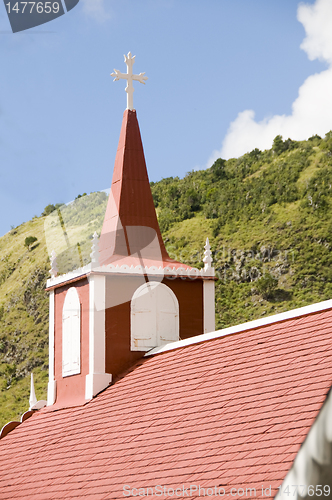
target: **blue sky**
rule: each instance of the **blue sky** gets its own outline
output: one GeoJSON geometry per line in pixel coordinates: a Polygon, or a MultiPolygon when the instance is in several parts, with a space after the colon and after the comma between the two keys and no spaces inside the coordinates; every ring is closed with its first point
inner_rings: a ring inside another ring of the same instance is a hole
{"type": "Polygon", "coordinates": [[[301,5],[295,0],[203,0],[83,0],[69,13],[49,23],[21,33],[12,34],[4,5],[0,4],[0,57],[1,67],[0,90],[0,235],[41,212],[48,203],[68,202],[79,194],[109,188],[123,113],[126,106],[125,81],[114,82],[110,74],[114,68],[126,72],[123,55],[130,51],[136,55],[135,72],[145,72],[149,78],[146,85],[135,83],[134,104],[138,115],[150,179],[156,181],[169,176],[183,176],[190,170],[209,167],[217,157],[237,157],[257,147],[263,149],[271,147],[273,137],[278,134],[295,139],[304,139],[316,133],[323,135],[332,128],[332,2],[325,0],[310,1],[301,5]]]}

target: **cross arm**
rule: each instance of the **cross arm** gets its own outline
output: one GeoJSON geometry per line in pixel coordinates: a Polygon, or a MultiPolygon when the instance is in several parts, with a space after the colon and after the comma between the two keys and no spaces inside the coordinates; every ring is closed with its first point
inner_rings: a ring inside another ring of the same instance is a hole
{"type": "Polygon", "coordinates": [[[111,73],[111,76],[114,77],[114,81],[118,81],[120,79],[126,79],[128,78],[128,74],[127,73],[125,74],[116,69],[114,69],[114,73],[111,73]]]}
{"type": "Polygon", "coordinates": [[[133,80],[139,81],[141,83],[145,84],[145,81],[149,78],[145,76],[144,77],[145,73],[144,71],[143,73],[141,73],[137,75],[133,75],[133,80]]]}

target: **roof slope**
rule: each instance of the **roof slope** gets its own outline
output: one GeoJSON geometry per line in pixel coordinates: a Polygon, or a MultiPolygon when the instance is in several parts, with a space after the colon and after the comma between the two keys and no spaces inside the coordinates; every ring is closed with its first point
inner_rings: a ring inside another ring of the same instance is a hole
{"type": "MultiPolygon", "coordinates": [[[[323,402],[332,380],[332,309],[191,345],[143,359],[127,374],[85,406],[57,411],[46,409],[39,411],[0,441],[0,499],[5,500],[31,498],[35,500],[64,498],[97,500],[125,498],[123,486],[142,488],[161,486],[171,488],[194,485],[205,487],[224,487],[228,494],[231,488],[257,488],[256,498],[262,497],[261,488],[272,487],[272,497],[276,494],[323,402]]],[[[171,491],[160,498],[172,498],[171,491]]],[[[173,498],[188,498],[185,493],[173,498]]],[[[198,491],[189,497],[198,497],[198,491]]]]}

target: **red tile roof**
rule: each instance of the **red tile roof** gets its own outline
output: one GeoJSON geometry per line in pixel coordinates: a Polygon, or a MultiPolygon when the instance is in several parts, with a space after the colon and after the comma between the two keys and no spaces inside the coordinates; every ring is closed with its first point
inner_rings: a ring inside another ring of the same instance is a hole
{"type": "MultiPolygon", "coordinates": [[[[151,497],[153,490],[145,490],[160,485],[166,492],[159,498],[195,498],[203,494],[202,488],[224,488],[230,498],[240,498],[242,490],[230,496],[231,488],[256,488],[256,496],[252,493],[251,498],[262,498],[262,487],[271,489],[271,497],[275,495],[321,407],[332,381],[332,309],[311,314],[171,350],[140,360],[128,373],[85,406],[57,411],[47,408],[37,412],[0,441],[0,500],[31,499],[35,500],[74,499],[100,500],[125,498],[130,488],[146,488],[140,492],[151,497]],[[201,489],[190,493],[190,485],[201,489]]],[[[250,498],[249,493],[241,498],[250,498]]]]}

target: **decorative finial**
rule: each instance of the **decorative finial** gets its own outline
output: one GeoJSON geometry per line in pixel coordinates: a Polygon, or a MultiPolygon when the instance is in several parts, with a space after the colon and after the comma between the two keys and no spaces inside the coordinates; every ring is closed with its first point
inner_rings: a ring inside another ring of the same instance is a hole
{"type": "Polygon", "coordinates": [[[51,253],[50,261],[51,263],[51,268],[49,272],[50,272],[51,276],[52,279],[56,277],[58,273],[57,260],[56,254],[54,250],[51,253]]]}
{"type": "Polygon", "coordinates": [[[124,54],[124,60],[127,66],[127,74],[122,73],[118,70],[114,69],[114,73],[111,73],[111,76],[115,77],[114,81],[121,79],[127,79],[127,86],[125,90],[127,93],[127,109],[132,110],[134,109],[133,104],[133,95],[134,89],[133,84],[133,80],[138,81],[144,84],[148,77],[144,76],[146,73],[141,73],[138,75],[133,74],[133,65],[135,61],[136,56],[132,56],[130,51],[127,56],[124,54]]]}
{"type": "Polygon", "coordinates": [[[99,240],[97,232],[95,232],[93,236],[92,243],[92,248],[91,246],[92,251],[90,255],[91,259],[91,264],[92,262],[93,267],[95,267],[99,266],[99,240]]]}
{"type": "Polygon", "coordinates": [[[31,384],[30,391],[29,406],[29,410],[30,410],[37,404],[37,400],[35,392],[34,384],[33,373],[31,373],[31,384]]]}
{"type": "Polygon", "coordinates": [[[206,243],[204,247],[205,250],[204,253],[203,263],[205,264],[204,269],[206,271],[211,270],[212,268],[212,259],[210,246],[208,237],[206,240],[206,243]]]}

